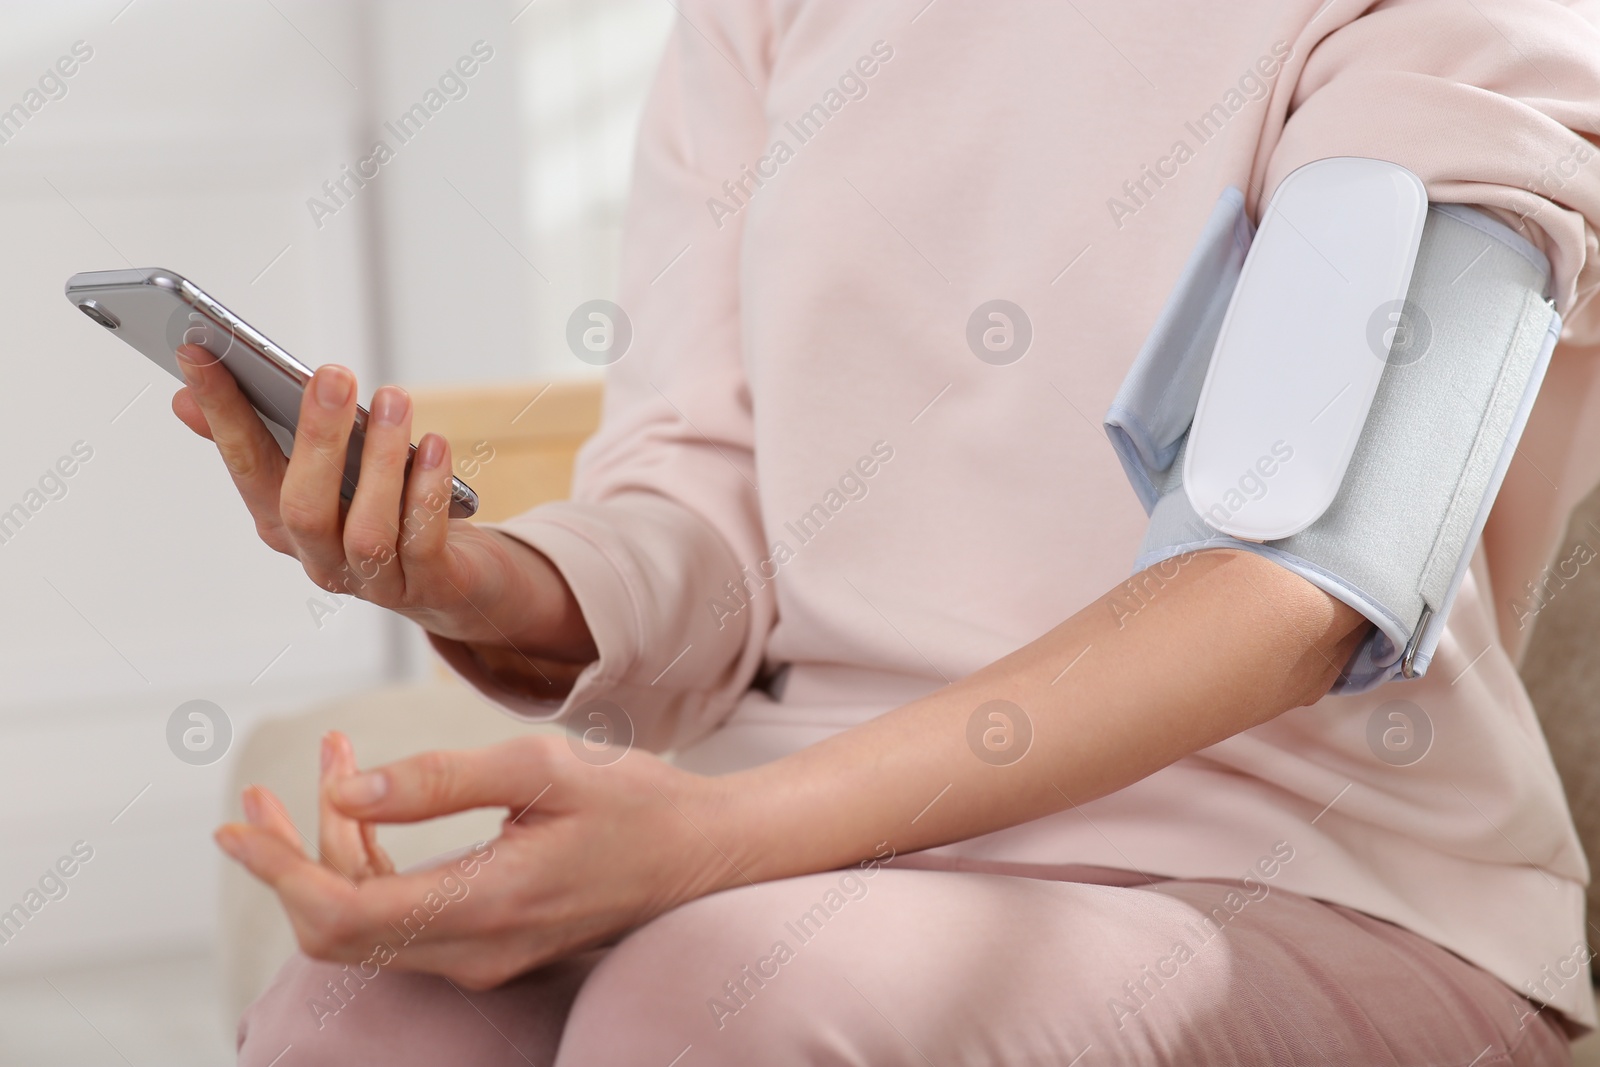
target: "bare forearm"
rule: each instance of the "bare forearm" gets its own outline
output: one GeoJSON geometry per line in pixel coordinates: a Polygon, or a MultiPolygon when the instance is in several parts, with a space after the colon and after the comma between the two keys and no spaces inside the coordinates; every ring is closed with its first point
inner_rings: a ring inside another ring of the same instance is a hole
{"type": "Polygon", "coordinates": [[[593,637],[580,607],[564,577],[547,557],[519,540],[496,532],[496,536],[504,546],[518,579],[519,588],[501,597],[500,602],[507,606],[505,633],[499,635],[507,646],[579,663],[587,663],[597,655],[593,637]]]}
{"type": "Polygon", "coordinates": [[[885,839],[900,852],[948,843],[1025,822],[1116,791],[1195,751],[1322,696],[1368,625],[1359,614],[1296,576],[1250,553],[1205,552],[1190,559],[1131,615],[1103,597],[1041,638],[956,684],[786,758],[720,780],[719,817],[743,876],[758,880],[828,869],[868,856],[885,839]]]}
{"type": "Polygon", "coordinates": [[[549,559],[525,543],[495,530],[484,530],[485,535],[465,550],[479,552],[486,558],[471,572],[487,575],[482,588],[460,590],[461,598],[448,616],[416,620],[433,633],[467,643],[485,668],[504,681],[536,689],[539,696],[558,696],[569,688],[578,671],[597,656],[596,646],[582,610],[565,579],[549,559]]]}

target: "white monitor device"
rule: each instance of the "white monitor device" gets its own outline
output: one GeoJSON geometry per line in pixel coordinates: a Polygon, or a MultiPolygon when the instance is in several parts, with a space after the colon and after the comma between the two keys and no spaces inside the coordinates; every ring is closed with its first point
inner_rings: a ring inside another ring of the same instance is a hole
{"type": "Polygon", "coordinates": [[[1265,211],[1225,315],[1190,429],[1183,470],[1185,490],[1194,509],[1213,529],[1244,540],[1269,541],[1301,532],[1322,515],[1336,497],[1385,368],[1414,266],[1429,206],[1423,182],[1402,166],[1369,158],[1334,157],[1305,164],[1282,181],[1265,211]]]}

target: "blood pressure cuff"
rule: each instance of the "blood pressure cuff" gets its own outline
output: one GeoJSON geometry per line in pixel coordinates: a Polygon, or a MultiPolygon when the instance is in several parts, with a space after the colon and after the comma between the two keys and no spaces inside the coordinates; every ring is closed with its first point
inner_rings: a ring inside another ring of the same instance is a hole
{"type": "MultiPolygon", "coordinates": [[[[1225,535],[1208,526],[1191,505],[1182,483],[1186,440],[1216,340],[1254,233],[1238,189],[1225,192],[1105,418],[1108,436],[1151,519],[1134,570],[1177,568],[1196,550],[1225,547],[1253,552],[1278,562],[1362,613],[1375,627],[1342,672],[1332,692],[1363,692],[1391,679],[1424,675],[1530,411],[1560,330],[1560,318],[1547,297],[1550,271],[1545,257],[1527,241],[1484,212],[1457,205],[1430,204],[1403,308],[1377,310],[1370,330],[1377,359],[1393,339],[1372,405],[1333,503],[1308,529],[1277,540],[1250,542],[1225,535]]],[[[1240,480],[1241,499],[1265,493],[1284,464],[1267,456],[1240,480]]]]}

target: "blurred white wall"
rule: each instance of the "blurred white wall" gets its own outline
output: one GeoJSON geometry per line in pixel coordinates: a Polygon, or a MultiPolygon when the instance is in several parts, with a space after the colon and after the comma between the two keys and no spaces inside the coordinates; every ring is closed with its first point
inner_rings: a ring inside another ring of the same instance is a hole
{"type": "Polygon", "coordinates": [[[615,299],[621,226],[633,160],[633,142],[644,99],[675,13],[670,0],[537,0],[515,22],[521,54],[525,57],[522,82],[525,168],[524,196],[534,258],[550,281],[529,286],[538,373],[548,375],[582,375],[594,372],[566,349],[565,330],[568,317],[578,305],[596,298],[615,299]]]}
{"type": "Polygon", "coordinates": [[[563,326],[572,307],[614,290],[616,239],[640,100],[674,13],[668,0],[392,0],[59,0],[0,6],[0,110],[24,101],[63,55],[90,54],[0,146],[0,512],[21,501],[78,441],[93,455],[0,551],[0,912],[22,898],[79,839],[95,850],[59,899],[0,948],[0,976],[130,954],[206,947],[213,935],[214,827],[228,760],[193,767],[168,751],[166,720],[181,702],[204,698],[225,710],[237,741],[259,717],[426,669],[412,635],[376,610],[351,600],[320,624],[307,602],[323,597],[293,562],[262,547],[212,447],[183,430],[167,408],[178,383],[81,317],[62,296],[63,280],[82,269],[163,265],[190,277],[306,362],[352,365],[366,394],[383,379],[418,385],[593,373],[564,349],[563,326]],[[385,126],[426,96],[481,40],[475,74],[403,145],[385,126]],[[394,153],[375,178],[318,220],[307,204],[384,138],[394,153]]]}

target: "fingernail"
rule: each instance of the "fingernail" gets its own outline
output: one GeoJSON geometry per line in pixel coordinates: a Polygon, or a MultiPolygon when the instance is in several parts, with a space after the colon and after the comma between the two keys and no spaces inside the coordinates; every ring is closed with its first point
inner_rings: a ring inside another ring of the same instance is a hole
{"type": "Polygon", "coordinates": [[[419,446],[418,465],[425,470],[431,470],[436,468],[442,463],[445,447],[445,440],[437,434],[427,434],[419,446]]]}
{"type": "Polygon", "coordinates": [[[315,376],[315,393],[318,403],[326,409],[335,410],[344,406],[350,399],[353,389],[353,377],[343,367],[330,366],[319,369],[315,376]]]}
{"type": "Polygon", "coordinates": [[[198,361],[179,350],[176,354],[178,367],[186,383],[192,387],[198,386],[200,381],[200,374],[198,361]]]}
{"type": "Polygon", "coordinates": [[[366,806],[376,802],[386,794],[388,784],[385,774],[373,772],[351,776],[344,779],[335,786],[336,797],[343,803],[354,806],[366,806]]]}
{"type": "Polygon", "coordinates": [[[320,770],[325,773],[330,769],[333,759],[333,747],[331,734],[324,734],[321,740],[320,747],[320,770]]]}
{"type": "Polygon", "coordinates": [[[254,825],[261,825],[261,816],[260,803],[254,788],[248,788],[243,791],[241,799],[243,810],[248,822],[254,825]]]}
{"type": "Polygon", "coordinates": [[[401,423],[409,407],[409,396],[405,391],[394,387],[384,387],[377,392],[373,402],[372,415],[376,425],[396,426],[401,423]]]}

